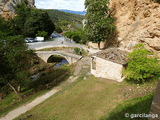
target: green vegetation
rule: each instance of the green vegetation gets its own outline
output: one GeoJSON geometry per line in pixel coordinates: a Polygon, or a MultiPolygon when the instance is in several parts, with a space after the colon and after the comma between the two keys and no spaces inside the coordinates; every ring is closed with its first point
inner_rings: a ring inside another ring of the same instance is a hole
{"type": "Polygon", "coordinates": [[[80,55],[86,55],[87,54],[85,50],[83,49],[78,48],[74,48],[74,53],[80,55]]]}
{"type": "Polygon", "coordinates": [[[84,39],[84,31],[81,29],[74,29],[76,30],[71,30],[65,33],[64,36],[66,36],[66,37],[71,39],[77,43],[81,43],[85,44],[86,42],[84,39]]]}
{"type": "Polygon", "coordinates": [[[49,10],[46,9],[47,12],[51,18],[53,22],[58,22],[59,20],[62,24],[66,25],[73,22],[74,20],[74,22],[78,22],[81,23],[84,18],[84,17],[85,16],[71,13],[69,13],[57,10],[51,10],[47,9],[49,10]]]}
{"type": "Polygon", "coordinates": [[[80,54],[81,50],[80,48],[74,48],[74,52],[77,54],[80,54]]]}
{"type": "Polygon", "coordinates": [[[137,44],[134,49],[133,52],[128,55],[129,60],[128,62],[128,66],[125,72],[126,76],[127,74],[126,80],[131,82],[138,83],[143,83],[147,81],[158,80],[158,79],[160,75],[160,64],[159,60],[158,60],[152,56],[150,56],[154,53],[152,53],[146,49],[144,48],[143,44],[137,44]]]}
{"type": "Polygon", "coordinates": [[[79,27],[77,28],[83,28],[79,26],[82,26],[82,20],[85,18],[83,17],[85,16],[81,15],[70,13],[65,12],[56,10],[46,10],[49,15],[54,23],[55,23],[56,27],[56,30],[55,31],[59,33],[61,33],[63,31],[69,31],[67,30],[71,28],[75,28],[79,27]],[[62,31],[59,32],[60,28],[62,31]]]}
{"type": "MultiPolygon", "coordinates": [[[[153,83],[149,84],[144,84],[140,86],[135,85],[131,85],[125,82],[119,83],[112,81],[104,79],[99,79],[92,76],[90,76],[90,77],[84,80],[83,77],[80,78],[69,86],[68,86],[44,102],[43,103],[17,118],[17,120],[21,118],[26,118],[26,116],[33,115],[30,117],[26,119],[31,120],[40,120],[44,119],[69,120],[73,119],[73,118],[77,120],[92,120],[96,119],[97,120],[102,116],[104,116],[104,114],[109,113],[119,104],[123,101],[126,100],[134,98],[139,96],[143,96],[153,91],[157,84],[153,83]]],[[[145,102],[147,110],[148,110],[150,106],[150,102],[145,102]]],[[[136,109],[131,107],[129,108],[133,111],[136,109]]],[[[140,109],[138,110],[142,109],[144,108],[138,108],[140,109]]]]}
{"type": "Polygon", "coordinates": [[[0,83],[7,84],[12,88],[17,95],[21,91],[21,87],[25,84],[28,79],[28,75],[29,75],[28,69],[30,68],[31,62],[31,57],[32,51],[28,50],[27,51],[27,47],[24,43],[24,41],[22,37],[20,36],[9,36],[4,39],[6,40],[2,40],[0,39],[0,58],[0,83]]]}
{"type": "Polygon", "coordinates": [[[39,32],[35,35],[38,37],[45,37],[49,34],[47,32],[43,31],[37,31],[39,32]]]}
{"type": "Polygon", "coordinates": [[[85,7],[87,8],[87,12],[85,17],[87,21],[85,28],[84,26],[85,34],[87,41],[91,41],[97,43],[100,50],[100,42],[102,41],[106,41],[109,45],[109,40],[113,40],[115,36],[115,30],[116,28],[114,24],[113,24],[115,20],[114,19],[112,16],[111,12],[107,4],[109,4],[109,0],[86,0],[85,3],[85,7]]]}
{"type": "Polygon", "coordinates": [[[155,2],[160,3],[160,0],[152,0],[155,2]]]}
{"type": "Polygon", "coordinates": [[[111,113],[109,113],[108,117],[103,117],[99,120],[130,120],[135,119],[148,120],[148,118],[137,118],[132,114],[141,114],[146,113],[144,114],[149,114],[151,105],[152,103],[153,98],[153,94],[149,94],[143,97],[134,98],[130,100],[125,101],[119,105],[114,109],[113,110],[111,113]],[[128,116],[124,117],[126,116],[124,115],[130,115],[128,116]]]}
{"type": "Polygon", "coordinates": [[[55,86],[61,83],[61,82],[66,80],[72,74],[70,70],[70,66],[63,66],[53,71],[53,69],[51,70],[45,71],[43,76],[42,76],[37,80],[32,82],[28,82],[27,85],[23,86],[22,90],[20,94],[21,95],[21,99],[18,98],[15,93],[12,92],[5,97],[5,98],[0,101],[0,116],[2,116],[9,112],[10,111],[25,103],[30,102],[35,99],[35,98],[48,92],[48,89],[52,89],[55,86]]]}
{"type": "Polygon", "coordinates": [[[48,33],[49,36],[53,31],[54,31],[55,27],[49,16],[46,11],[32,8],[28,8],[26,4],[19,4],[18,6],[17,4],[16,11],[17,15],[16,15],[12,21],[13,21],[13,22],[16,26],[16,27],[24,37],[35,37],[35,36],[38,32],[39,31],[44,31],[48,33]]]}

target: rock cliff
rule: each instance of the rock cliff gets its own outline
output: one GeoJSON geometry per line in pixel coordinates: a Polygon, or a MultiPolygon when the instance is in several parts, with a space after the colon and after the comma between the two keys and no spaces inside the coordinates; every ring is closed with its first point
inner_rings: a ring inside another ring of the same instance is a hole
{"type": "Polygon", "coordinates": [[[133,46],[138,43],[144,43],[147,48],[155,52],[156,51],[160,52],[160,4],[158,3],[152,2],[152,0],[111,0],[110,2],[110,6],[116,19],[116,24],[118,35],[118,39],[120,43],[120,48],[128,50],[132,49],[133,46]]]}
{"type": "MultiPolygon", "coordinates": [[[[25,0],[0,0],[0,15],[6,19],[8,19],[14,17],[15,13],[15,11],[14,6],[15,8],[17,4],[21,3],[23,3],[21,2],[25,0]]],[[[27,0],[28,2],[28,7],[35,7],[35,6],[34,3],[35,5],[35,0],[27,0]]]]}

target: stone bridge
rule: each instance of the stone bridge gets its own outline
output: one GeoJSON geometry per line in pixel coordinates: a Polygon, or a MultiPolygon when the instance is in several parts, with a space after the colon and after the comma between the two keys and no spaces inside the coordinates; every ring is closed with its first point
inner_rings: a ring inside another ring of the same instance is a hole
{"type": "Polygon", "coordinates": [[[34,53],[36,53],[38,57],[39,57],[46,62],[48,62],[48,59],[53,55],[58,55],[63,57],[67,60],[69,64],[71,64],[75,63],[83,57],[75,54],[69,53],[62,51],[37,51],[34,53]]]}

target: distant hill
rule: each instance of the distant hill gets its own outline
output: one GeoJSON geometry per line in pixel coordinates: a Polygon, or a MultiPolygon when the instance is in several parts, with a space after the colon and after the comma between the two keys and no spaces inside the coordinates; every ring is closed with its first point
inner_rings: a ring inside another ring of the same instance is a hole
{"type": "Polygon", "coordinates": [[[86,13],[86,11],[77,11],[67,10],[61,9],[57,9],[57,10],[66,12],[71,13],[83,15],[87,14],[86,13]]]}
{"type": "Polygon", "coordinates": [[[78,22],[82,22],[83,18],[84,20],[84,15],[77,14],[71,13],[66,12],[57,10],[49,9],[44,9],[46,10],[53,21],[54,22],[61,20],[62,21],[63,20],[64,21],[71,22],[75,21],[78,22]]]}

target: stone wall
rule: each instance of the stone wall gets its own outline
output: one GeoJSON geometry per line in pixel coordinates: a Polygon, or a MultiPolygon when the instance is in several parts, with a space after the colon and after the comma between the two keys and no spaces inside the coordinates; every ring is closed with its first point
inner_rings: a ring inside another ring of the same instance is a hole
{"type": "Polygon", "coordinates": [[[106,78],[109,79],[119,81],[122,79],[122,72],[123,66],[119,64],[115,63],[112,62],[98,57],[94,57],[92,58],[96,59],[96,69],[92,69],[92,65],[93,66],[91,63],[91,73],[96,77],[106,78]]]}

